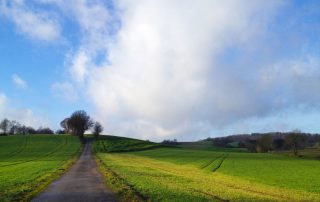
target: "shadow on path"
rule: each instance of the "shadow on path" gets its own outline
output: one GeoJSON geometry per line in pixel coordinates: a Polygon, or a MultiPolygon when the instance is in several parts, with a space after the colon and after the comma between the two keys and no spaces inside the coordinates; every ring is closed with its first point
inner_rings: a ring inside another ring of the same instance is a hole
{"type": "Polygon", "coordinates": [[[108,201],[112,202],[117,200],[114,194],[109,190],[105,187],[103,176],[99,172],[95,161],[92,155],[91,142],[87,141],[85,145],[84,150],[77,162],[72,166],[70,170],[65,173],[61,178],[55,181],[51,184],[42,192],[31,201],[36,202],[41,202],[45,201],[52,202],[60,201],[77,202],[91,202],[89,201],[100,202],[108,201]]]}

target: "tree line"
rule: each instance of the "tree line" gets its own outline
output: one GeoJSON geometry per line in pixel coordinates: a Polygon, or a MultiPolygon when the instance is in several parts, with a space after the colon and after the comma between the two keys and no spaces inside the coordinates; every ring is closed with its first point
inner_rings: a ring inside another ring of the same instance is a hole
{"type": "Polygon", "coordinates": [[[262,133],[242,134],[223,137],[211,138],[207,138],[208,141],[212,141],[214,146],[225,147],[232,147],[247,148],[249,151],[262,153],[263,152],[275,151],[288,150],[292,150],[293,154],[297,156],[299,150],[308,147],[317,146],[320,142],[320,135],[316,134],[304,133],[299,130],[295,130],[290,132],[278,132],[262,133]]]}
{"type": "Polygon", "coordinates": [[[71,116],[66,118],[61,121],[60,125],[62,129],[58,129],[55,133],[53,130],[48,127],[42,127],[35,129],[30,126],[26,126],[16,121],[7,119],[7,118],[3,119],[0,123],[0,135],[15,135],[20,134],[24,135],[29,134],[68,134],[72,135],[77,136],[82,139],[85,132],[91,130],[95,137],[97,138],[103,130],[102,126],[99,122],[95,121],[83,110],[78,110],[71,114],[71,116]]]}
{"type": "Polygon", "coordinates": [[[24,134],[22,135],[29,134],[54,134],[54,131],[52,130],[48,127],[39,127],[38,129],[34,129],[34,128],[30,126],[26,126],[14,120],[10,120],[6,118],[0,122],[0,135],[9,135],[24,134]]]}

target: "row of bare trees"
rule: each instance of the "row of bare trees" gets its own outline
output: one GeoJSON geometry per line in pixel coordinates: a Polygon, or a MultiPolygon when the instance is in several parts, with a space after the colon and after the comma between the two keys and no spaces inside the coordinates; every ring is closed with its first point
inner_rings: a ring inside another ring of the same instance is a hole
{"type": "Polygon", "coordinates": [[[292,150],[293,154],[297,156],[300,149],[302,149],[308,146],[314,146],[320,143],[320,134],[310,134],[304,133],[299,130],[295,130],[290,132],[258,133],[248,134],[234,135],[225,137],[213,138],[208,138],[208,140],[212,141],[215,146],[226,147],[239,147],[246,148],[251,151],[256,152],[265,152],[277,150],[292,150]]]}
{"type": "Polygon", "coordinates": [[[82,110],[78,110],[73,113],[70,117],[68,117],[61,121],[60,126],[64,129],[64,133],[74,135],[83,138],[83,136],[86,131],[91,129],[96,138],[98,137],[103,130],[103,129],[102,125],[98,122],[94,122],[86,112],[82,110]]]}
{"type": "MultiPolygon", "coordinates": [[[[81,110],[75,112],[69,117],[64,119],[60,124],[63,130],[57,130],[55,134],[69,134],[77,136],[83,139],[83,136],[86,131],[91,130],[96,138],[98,137],[103,130],[102,125],[98,122],[94,122],[86,112],[81,110]]],[[[27,134],[54,134],[53,130],[47,127],[42,127],[35,129],[32,127],[23,125],[16,121],[11,121],[6,118],[0,122],[0,135],[4,135],[27,134]]]]}
{"type": "Polygon", "coordinates": [[[12,121],[6,118],[0,122],[0,135],[6,135],[25,134],[53,134],[54,132],[50,128],[46,127],[41,127],[37,129],[34,129],[34,128],[30,126],[26,126],[16,121],[12,120],[12,121]]]}

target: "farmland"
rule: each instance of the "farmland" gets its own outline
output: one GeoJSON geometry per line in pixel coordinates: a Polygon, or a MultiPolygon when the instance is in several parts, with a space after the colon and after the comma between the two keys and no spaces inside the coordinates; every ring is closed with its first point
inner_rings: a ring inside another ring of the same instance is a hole
{"type": "Polygon", "coordinates": [[[0,137],[0,201],[27,200],[59,176],[64,170],[68,168],[79,152],[81,147],[78,138],[64,135],[17,135],[15,136],[0,137]]]}
{"type": "MultiPolygon", "coordinates": [[[[320,164],[319,160],[313,159],[306,159],[276,154],[262,154],[231,150],[226,149],[222,150],[208,149],[193,147],[157,147],[147,150],[137,151],[138,144],[151,144],[147,142],[143,143],[130,139],[131,145],[135,145],[133,152],[115,152],[109,153],[102,149],[97,149],[104,144],[113,144],[112,137],[108,143],[108,137],[96,143],[97,156],[102,171],[107,178],[110,187],[124,200],[130,199],[160,201],[320,201],[320,164]]],[[[120,141],[125,142],[125,137],[120,141]]]]}

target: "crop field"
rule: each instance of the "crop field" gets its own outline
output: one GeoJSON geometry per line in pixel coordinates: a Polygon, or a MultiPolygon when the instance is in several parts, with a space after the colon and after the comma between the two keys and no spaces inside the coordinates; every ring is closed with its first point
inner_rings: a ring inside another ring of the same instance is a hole
{"type": "Polygon", "coordinates": [[[10,136],[0,137],[0,201],[13,201],[26,200],[43,188],[65,170],[71,164],[73,157],[76,156],[80,149],[80,142],[76,137],[61,135],[32,135],[20,136],[10,136]]]}
{"type": "Polygon", "coordinates": [[[163,147],[163,145],[151,142],[136,139],[128,138],[124,138],[116,136],[101,136],[99,141],[94,145],[97,152],[121,152],[138,151],[150,149],[152,148],[163,147]]]}
{"type": "MultiPolygon", "coordinates": [[[[164,201],[320,201],[320,164],[319,160],[313,159],[304,159],[275,154],[263,154],[243,152],[237,152],[233,150],[227,151],[228,150],[219,151],[199,149],[181,148],[160,148],[141,151],[110,153],[100,151],[96,154],[100,163],[100,167],[107,179],[109,186],[125,200],[136,195],[139,200],[164,201]]],[[[98,143],[96,147],[102,146],[98,143]]],[[[108,141],[108,138],[102,141],[108,141]]]]}

